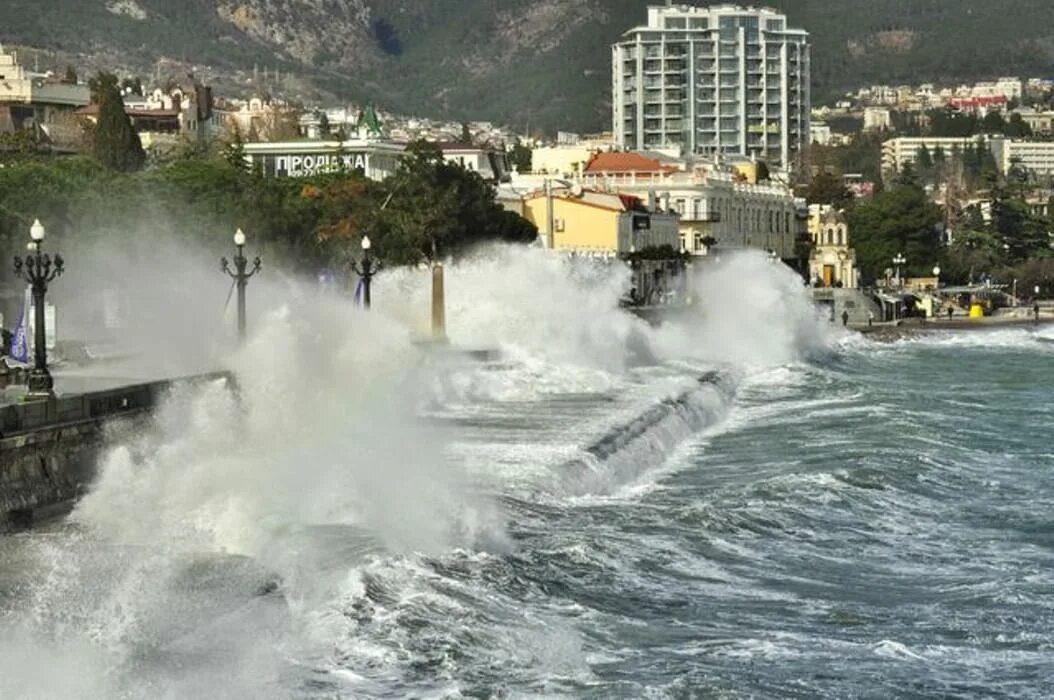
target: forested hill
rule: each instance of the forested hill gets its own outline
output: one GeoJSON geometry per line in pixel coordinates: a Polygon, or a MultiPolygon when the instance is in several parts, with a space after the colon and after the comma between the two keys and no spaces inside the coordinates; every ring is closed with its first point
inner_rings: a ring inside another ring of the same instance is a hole
{"type": "MultiPolygon", "coordinates": [[[[375,101],[386,109],[432,116],[487,119],[517,126],[590,130],[607,127],[610,96],[610,45],[624,31],[644,21],[647,0],[178,0],[4,0],[0,7],[0,42],[48,50],[39,56],[40,66],[71,60],[89,69],[104,67],[144,75],[194,70],[227,92],[269,91],[294,94],[308,101],[321,96],[375,101]]],[[[1039,0],[767,0],[764,4],[786,11],[792,24],[812,33],[814,94],[818,100],[862,84],[981,79],[1001,75],[1054,75],[1054,2],[1039,0]]]]}

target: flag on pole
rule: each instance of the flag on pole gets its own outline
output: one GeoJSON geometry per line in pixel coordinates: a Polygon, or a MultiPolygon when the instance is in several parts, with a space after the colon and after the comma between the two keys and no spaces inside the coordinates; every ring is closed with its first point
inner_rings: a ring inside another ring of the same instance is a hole
{"type": "Polygon", "coordinates": [[[363,278],[359,278],[354,294],[354,301],[355,305],[362,305],[362,299],[364,284],[363,278]]]}
{"type": "Polygon", "coordinates": [[[29,357],[28,333],[29,291],[27,287],[23,308],[21,310],[18,322],[13,335],[10,351],[10,356],[12,360],[28,365],[29,357]]]}

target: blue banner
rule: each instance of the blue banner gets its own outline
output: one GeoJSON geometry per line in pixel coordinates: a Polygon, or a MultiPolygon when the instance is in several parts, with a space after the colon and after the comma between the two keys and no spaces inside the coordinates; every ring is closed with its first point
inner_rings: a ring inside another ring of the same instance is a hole
{"type": "Polygon", "coordinates": [[[27,297],[25,300],[20,314],[18,323],[14,331],[9,355],[11,359],[24,364],[28,364],[29,357],[28,334],[28,314],[29,310],[28,293],[27,289],[27,297]]]}
{"type": "Polygon", "coordinates": [[[364,281],[361,277],[357,284],[354,294],[354,303],[357,305],[362,305],[362,298],[364,285],[364,281]]]}

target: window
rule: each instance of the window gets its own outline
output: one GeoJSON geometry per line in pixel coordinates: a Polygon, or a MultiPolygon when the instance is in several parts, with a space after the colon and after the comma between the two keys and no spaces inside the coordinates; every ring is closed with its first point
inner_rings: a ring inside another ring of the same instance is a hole
{"type": "Polygon", "coordinates": [[[670,17],[666,19],[665,25],[667,29],[685,29],[687,26],[687,20],[683,17],[670,17]]]}
{"type": "Polygon", "coordinates": [[[687,213],[686,210],[686,199],[677,199],[675,203],[674,210],[679,214],[683,216],[687,213]]]}

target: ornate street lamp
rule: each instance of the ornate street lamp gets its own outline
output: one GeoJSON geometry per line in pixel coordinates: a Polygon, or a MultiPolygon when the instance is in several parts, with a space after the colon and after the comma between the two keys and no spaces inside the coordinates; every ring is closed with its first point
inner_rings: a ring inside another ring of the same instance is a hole
{"type": "Polygon", "coordinates": [[[246,335],[246,307],[245,290],[248,280],[261,269],[261,259],[257,256],[253,262],[253,267],[251,271],[246,271],[248,261],[243,252],[246,241],[246,236],[239,227],[234,235],[234,242],[236,246],[236,252],[233,259],[234,271],[230,269],[227,257],[221,257],[221,269],[235,280],[237,288],[237,296],[238,332],[240,340],[244,340],[246,335]]]}
{"type": "Polygon", "coordinates": [[[45,230],[39,220],[35,220],[30,229],[31,241],[27,247],[30,254],[23,259],[16,255],[14,261],[14,270],[16,275],[25,279],[31,287],[34,309],[35,334],[34,339],[34,366],[29,375],[28,382],[28,393],[30,397],[45,398],[53,397],[53,380],[47,366],[45,316],[45,297],[48,284],[63,272],[64,261],[60,255],[56,254],[53,260],[48,254],[41,252],[41,244],[45,236],[45,230]]]}
{"type": "Polygon", "coordinates": [[[907,261],[905,257],[902,253],[899,253],[891,260],[896,267],[896,279],[898,288],[903,286],[901,278],[901,266],[906,264],[907,261]]]}
{"type": "Polygon", "coordinates": [[[368,236],[363,236],[361,243],[363,254],[361,266],[357,265],[354,260],[350,263],[353,270],[361,279],[363,286],[363,304],[366,309],[369,309],[371,305],[371,283],[372,277],[380,271],[381,265],[373,260],[370,256],[371,243],[368,236]]]}

